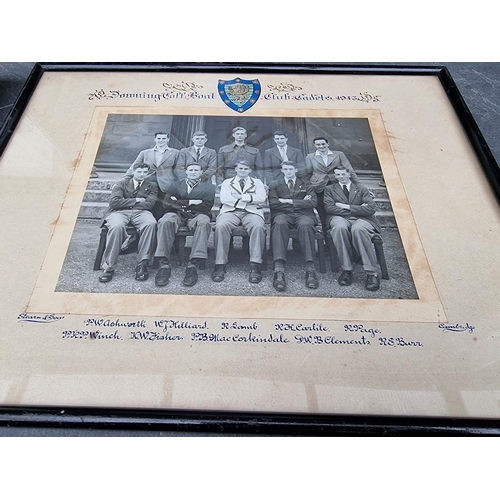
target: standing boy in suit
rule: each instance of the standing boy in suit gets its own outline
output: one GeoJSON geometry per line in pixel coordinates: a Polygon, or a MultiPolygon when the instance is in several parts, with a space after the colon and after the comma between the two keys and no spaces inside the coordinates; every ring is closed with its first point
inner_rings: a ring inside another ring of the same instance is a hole
{"type": "Polygon", "coordinates": [[[286,291],[285,269],[286,255],[290,229],[295,227],[298,231],[300,245],[304,256],[306,268],[305,283],[307,288],[317,289],[319,285],[314,266],[315,248],[315,233],[316,217],[313,210],[316,206],[317,200],[316,194],[310,184],[297,176],[298,169],[292,162],[286,161],[281,165],[282,178],[269,186],[269,201],[272,222],[271,235],[274,265],[273,287],[278,291],[286,291]]]}
{"type": "Polygon", "coordinates": [[[216,151],[205,146],[208,138],[206,133],[203,131],[195,131],[192,137],[193,146],[181,149],[179,155],[176,166],[176,174],[178,179],[181,180],[186,178],[186,167],[192,164],[196,164],[202,166],[202,172],[201,181],[203,182],[207,180],[211,181],[212,177],[215,173],[217,168],[217,155],[216,151]]]}
{"type": "Polygon", "coordinates": [[[168,146],[170,134],[163,131],[155,132],[155,147],[141,151],[124,176],[126,178],[131,178],[133,175],[134,166],[138,164],[145,164],[149,166],[148,180],[155,183],[158,188],[157,200],[153,212],[156,218],[161,217],[163,198],[168,189],[177,179],[175,172],[175,167],[179,154],[179,150],[168,146]]]}
{"type": "Polygon", "coordinates": [[[283,175],[281,168],[282,163],[288,161],[292,162],[298,169],[297,175],[301,177],[305,175],[305,161],[302,152],[298,149],[288,146],[288,137],[285,131],[277,131],[272,135],[277,146],[266,150],[264,156],[264,165],[266,181],[269,186],[273,181],[281,180],[283,175]]]}
{"type": "Polygon", "coordinates": [[[253,171],[251,175],[264,181],[263,164],[261,154],[258,148],[246,144],[247,132],[245,128],[241,127],[235,127],[232,131],[232,135],[234,142],[228,145],[221,147],[218,152],[217,185],[220,185],[224,180],[232,178],[236,175],[235,166],[242,160],[246,162],[253,171]]]}

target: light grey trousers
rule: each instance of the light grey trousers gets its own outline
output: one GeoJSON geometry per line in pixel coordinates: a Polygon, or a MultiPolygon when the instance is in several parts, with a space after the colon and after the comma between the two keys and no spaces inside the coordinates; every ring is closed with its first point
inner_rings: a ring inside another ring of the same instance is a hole
{"type": "MultiPolygon", "coordinates": [[[[181,224],[181,219],[176,213],[170,212],[164,214],[158,222],[157,233],[157,239],[158,243],[156,248],[155,257],[163,257],[170,258],[176,234],[181,224]]],[[[194,230],[193,240],[190,255],[190,259],[200,258],[205,260],[208,256],[207,251],[208,240],[211,232],[210,219],[206,214],[199,214],[187,220],[187,226],[190,230],[194,230]]]]}
{"type": "Polygon", "coordinates": [[[265,237],[264,220],[261,216],[241,210],[234,210],[236,211],[226,212],[219,215],[216,220],[214,240],[215,252],[215,264],[227,264],[232,230],[241,224],[249,234],[249,244],[250,262],[262,263],[262,257],[265,246],[265,237]]]}
{"type": "Polygon", "coordinates": [[[346,219],[340,216],[333,216],[330,222],[331,233],[334,244],[338,254],[340,266],[344,270],[353,271],[353,254],[352,249],[354,248],[361,258],[364,269],[370,273],[377,273],[379,268],[373,244],[371,240],[376,231],[372,224],[362,219],[346,219]]]}
{"type": "Polygon", "coordinates": [[[153,257],[154,250],[156,243],[156,220],[150,211],[144,210],[129,210],[114,211],[107,216],[105,224],[108,229],[105,252],[104,251],[102,269],[112,271],[116,269],[121,247],[127,236],[126,226],[130,224],[136,228],[139,234],[138,251],[137,263],[147,259],[151,264],[153,257]]]}

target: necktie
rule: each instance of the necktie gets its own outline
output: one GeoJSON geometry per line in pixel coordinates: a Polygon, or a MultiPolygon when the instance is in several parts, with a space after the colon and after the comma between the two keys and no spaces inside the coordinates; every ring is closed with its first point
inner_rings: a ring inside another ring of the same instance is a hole
{"type": "Polygon", "coordinates": [[[348,200],[349,200],[349,191],[346,185],[344,184],[342,187],[345,195],[348,200]]]}
{"type": "Polygon", "coordinates": [[[283,160],[284,161],[288,161],[287,155],[285,149],[282,147],[279,148],[281,156],[283,160]]]}
{"type": "Polygon", "coordinates": [[[137,186],[134,191],[133,194],[134,199],[136,197],[137,197],[139,191],[142,183],[140,182],[138,182],[137,186]]]}
{"type": "Polygon", "coordinates": [[[294,185],[293,181],[291,180],[289,180],[288,183],[288,187],[291,193],[293,193],[294,185]]]}
{"type": "Polygon", "coordinates": [[[245,180],[244,179],[240,179],[239,184],[240,182],[241,191],[245,190],[244,189],[245,184],[245,180]]]}
{"type": "Polygon", "coordinates": [[[198,161],[200,157],[200,148],[197,148],[196,151],[196,157],[198,161]]]}

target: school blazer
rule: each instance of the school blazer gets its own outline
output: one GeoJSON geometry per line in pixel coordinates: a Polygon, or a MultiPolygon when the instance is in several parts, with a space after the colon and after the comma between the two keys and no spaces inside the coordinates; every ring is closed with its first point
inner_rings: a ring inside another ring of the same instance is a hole
{"type": "MultiPolygon", "coordinates": [[[[264,154],[264,164],[266,180],[269,184],[274,181],[278,181],[283,175],[281,171],[281,165],[283,161],[277,146],[266,150],[264,154]]],[[[288,161],[292,162],[298,169],[297,176],[301,177],[306,174],[305,167],[305,160],[303,154],[299,149],[287,146],[287,155],[288,161]]]]}
{"type": "Polygon", "coordinates": [[[357,219],[363,219],[371,223],[378,232],[381,232],[381,227],[375,216],[377,208],[373,196],[369,190],[361,184],[353,182],[351,184],[351,188],[348,199],[338,182],[326,187],[324,191],[324,204],[327,214],[329,214],[328,223],[333,216],[341,216],[348,220],[357,219]],[[350,205],[350,210],[337,207],[336,202],[346,203],[350,205]]]}
{"type": "Polygon", "coordinates": [[[201,182],[192,189],[190,193],[187,192],[187,185],[185,180],[181,180],[173,185],[166,194],[163,203],[164,209],[164,213],[173,212],[178,214],[183,222],[199,214],[204,214],[211,217],[211,210],[214,204],[215,196],[215,186],[209,181],[201,182]],[[203,201],[200,205],[190,205],[189,200],[199,199],[203,201]],[[177,200],[172,200],[173,196],[177,200]]]}
{"type": "Polygon", "coordinates": [[[269,187],[269,203],[272,218],[279,214],[295,213],[299,213],[304,215],[315,216],[313,209],[317,203],[317,196],[312,186],[307,182],[297,177],[292,193],[290,190],[283,176],[281,180],[271,183],[269,187]],[[293,199],[293,205],[286,203],[280,203],[279,198],[286,199],[293,199]],[[307,196],[311,196],[308,200],[303,199],[307,196]]]}
{"type": "Polygon", "coordinates": [[[332,151],[328,156],[328,165],[325,165],[321,156],[311,153],[306,156],[306,171],[310,178],[309,180],[317,193],[321,193],[327,185],[332,183],[337,182],[334,172],[335,168],[341,166],[346,168],[351,174],[351,181],[357,181],[359,180],[345,154],[339,151],[332,151]]]}
{"type": "Polygon", "coordinates": [[[166,150],[162,157],[161,161],[157,166],[156,161],[156,155],[153,147],[151,148],[140,152],[138,156],[126,173],[124,177],[129,178],[133,177],[133,167],[137,164],[147,164],[149,168],[148,179],[152,182],[156,182],[159,188],[162,192],[166,192],[171,184],[177,180],[177,176],[175,172],[175,167],[179,154],[179,150],[172,148],[166,150]]]}
{"type": "Polygon", "coordinates": [[[250,213],[258,215],[264,218],[263,210],[261,206],[266,202],[267,196],[265,188],[261,180],[253,177],[247,177],[246,182],[242,190],[239,183],[234,177],[224,181],[221,186],[220,196],[221,208],[219,216],[224,213],[240,209],[245,210],[250,213]],[[234,197],[234,194],[241,194],[243,198],[239,199],[234,197]]]}
{"type": "Polygon", "coordinates": [[[110,197],[109,206],[103,220],[111,213],[117,211],[130,209],[139,210],[146,210],[151,211],[156,201],[158,188],[155,184],[147,180],[143,181],[136,197],[134,194],[134,184],[133,179],[122,179],[113,186],[110,197]],[[137,198],[145,198],[145,201],[138,203],[134,200],[137,198]]]}
{"type": "Polygon", "coordinates": [[[190,147],[181,149],[178,158],[175,171],[178,179],[181,180],[186,178],[185,170],[187,166],[194,164],[199,164],[202,168],[203,172],[202,176],[203,180],[210,180],[212,176],[216,173],[217,167],[217,154],[215,150],[204,146],[200,153],[200,157],[197,161],[196,154],[196,148],[192,146],[190,147]]]}

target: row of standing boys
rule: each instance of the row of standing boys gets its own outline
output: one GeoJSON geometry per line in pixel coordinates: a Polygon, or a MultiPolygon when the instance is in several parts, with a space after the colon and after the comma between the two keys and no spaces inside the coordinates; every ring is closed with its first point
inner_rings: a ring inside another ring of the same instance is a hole
{"type": "Polygon", "coordinates": [[[344,152],[330,150],[327,137],[317,137],[313,141],[316,151],[304,157],[301,150],[289,146],[287,132],[277,131],[272,135],[276,146],[266,150],[263,160],[259,149],[246,143],[247,133],[241,126],[232,130],[233,142],[216,151],[206,146],[208,138],[204,131],[193,133],[192,146],[179,150],[168,147],[170,133],[160,131],[155,134],[155,147],[141,151],[122,179],[113,188],[108,211],[103,220],[108,229],[106,248],[103,258],[103,273],[98,280],[104,283],[112,280],[120,252],[128,242],[127,225],[134,225],[139,233],[138,256],[135,279],[139,281],[147,280],[153,257],[159,258],[159,269],[155,277],[156,286],[167,286],[171,276],[170,257],[178,229],[182,224],[195,232],[183,282],[184,286],[193,286],[198,280],[197,267],[201,258],[206,260],[211,218],[216,190],[220,188],[220,212],[216,219],[214,236],[215,264],[212,274],[212,281],[221,282],[225,277],[232,231],[241,224],[248,233],[250,258],[249,281],[258,284],[262,279],[262,265],[266,234],[263,207],[268,201],[271,213],[271,245],[273,253],[273,286],[278,292],[286,291],[286,256],[290,229],[296,229],[305,263],[305,287],[314,289],[319,287],[319,281],[314,267],[316,219],[314,208],[318,212],[324,234],[331,233],[342,270],[337,280],[342,287],[352,284],[354,253],[359,255],[366,273],[365,288],[373,292],[380,287],[377,262],[371,239],[380,227],[374,215],[376,208],[373,196],[360,182],[344,152]]]}

